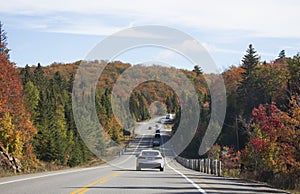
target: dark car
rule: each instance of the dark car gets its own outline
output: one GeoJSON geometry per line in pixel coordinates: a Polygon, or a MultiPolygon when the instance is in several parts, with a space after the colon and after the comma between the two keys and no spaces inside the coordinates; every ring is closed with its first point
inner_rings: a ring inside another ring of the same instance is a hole
{"type": "Polygon", "coordinates": [[[156,133],[153,139],[153,147],[158,146],[160,146],[161,138],[160,134],[157,133],[157,135],[156,133]]]}
{"type": "Polygon", "coordinates": [[[158,138],[154,138],[153,141],[153,147],[160,146],[160,139],[158,138]]]}
{"type": "Polygon", "coordinates": [[[160,138],[161,137],[160,133],[156,133],[154,137],[155,138],[160,138]]]}

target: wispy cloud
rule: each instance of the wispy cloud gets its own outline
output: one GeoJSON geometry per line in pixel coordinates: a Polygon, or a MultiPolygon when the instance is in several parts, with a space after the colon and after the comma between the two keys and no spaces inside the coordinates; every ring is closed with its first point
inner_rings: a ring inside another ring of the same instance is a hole
{"type": "Polygon", "coordinates": [[[162,1],[157,0],[149,1],[137,1],[130,3],[123,1],[102,0],[100,1],[95,0],[87,1],[77,1],[65,0],[63,6],[59,0],[46,0],[42,1],[34,0],[12,0],[1,4],[1,12],[4,13],[32,16],[64,16],[66,13],[71,21],[76,18],[77,22],[70,23],[59,27],[56,31],[61,32],[85,34],[91,34],[91,32],[101,28],[105,29],[104,32],[108,33],[130,25],[135,21],[136,25],[143,24],[157,24],[168,25],[181,28],[183,26],[199,30],[224,31],[242,31],[249,32],[249,36],[262,37],[300,37],[300,26],[297,24],[300,17],[300,13],[298,10],[300,6],[300,1],[295,0],[277,1],[268,0],[262,1],[258,0],[246,1],[231,0],[223,1],[214,0],[210,1],[189,0],[176,2],[170,0],[162,1]],[[89,22],[87,18],[96,17],[101,15],[108,18],[112,17],[127,21],[122,25],[111,23],[99,24],[89,22]],[[79,18],[73,15],[79,15],[85,17],[79,18]],[[86,22],[86,26],[81,24],[86,22]]]}
{"type": "MultiPolygon", "coordinates": [[[[222,1],[218,0],[187,0],[183,1],[163,0],[154,0],[150,1],[144,0],[134,1],[110,0],[94,0],[84,1],[64,0],[62,4],[61,0],[12,0],[8,1],[0,0],[0,18],[10,32],[15,32],[10,45],[15,52],[15,56],[25,55],[30,56],[24,52],[17,53],[18,49],[24,40],[18,33],[23,30],[27,33],[30,45],[40,45],[36,38],[29,34],[34,34],[40,36],[40,40],[45,40],[46,47],[52,47],[57,45],[47,40],[48,35],[66,37],[66,34],[73,34],[69,37],[82,37],[82,47],[76,49],[87,48],[95,44],[88,43],[87,39],[99,42],[99,37],[93,36],[86,37],[80,35],[92,35],[109,36],[129,27],[144,25],[159,25],[168,26],[190,34],[200,42],[204,47],[215,59],[218,64],[230,65],[239,63],[249,43],[253,43],[259,54],[266,60],[273,60],[281,49],[285,49],[288,54],[296,54],[300,49],[299,43],[300,37],[300,25],[298,25],[300,16],[300,0],[287,0],[283,1],[275,0],[253,0],[249,1],[231,0],[222,1]]],[[[148,39],[150,43],[152,39],[167,41],[172,35],[157,33],[149,33],[133,30],[121,35],[125,38],[141,38],[148,39]]],[[[179,54],[171,50],[165,49],[158,52],[153,52],[153,59],[158,60],[184,64],[187,63],[179,54]]],[[[196,45],[191,39],[174,46],[185,51],[192,52],[196,45]]],[[[50,62],[58,56],[67,54],[57,50],[50,58],[46,53],[45,57],[50,62]]],[[[63,37],[59,47],[65,49],[72,41],[67,42],[63,37]]],[[[127,56],[128,62],[133,61],[139,54],[127,56]]],[[[16,59],[17,62],[27,64],[27,60],[16,59]]],[[[79,59],[72,52],[69,58],[79,59]]],[[[140,55],[141,62],[144,55],[140,55]]]]}

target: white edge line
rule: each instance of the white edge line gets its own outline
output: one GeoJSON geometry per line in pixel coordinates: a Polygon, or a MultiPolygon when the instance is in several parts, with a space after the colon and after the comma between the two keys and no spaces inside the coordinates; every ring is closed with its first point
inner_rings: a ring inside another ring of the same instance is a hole
{"type": "Polygon", "coordinates": [[[198,185],[193,181],[185,175],[179,171],[177,170],[172,167],[167,163],[167,166],[177,173],[179,174],[189,182],[196,188],[197,188],[197,190],[203,194],[206,194],[205,190],[204,190],[198,185]]]}
{"type": "MultiPolygon", "coordinates": [[[[202,188],[189,178],[185,175],[179,171],[170,166],[168,162],[166,162],[167,166],[173,170],[175,172],[180,175],[184,178],[187,180],[185,181],[187,181],[193,185],[197,190],[203,194],[207,194],[202,188]]],[[[165,152],[164,148],[164,144],[162,145],[163,149],[163,152],[165,152]]],[[[164,154],[165,156],[165,153],[164,154]]]]}
{"type": "Polygon", "coordinates": [[[8,181],[2,182],[0,182],[0,186],[1,185],[12,183],[24,181],[36,179],[41,178],[55,176],[65,174],[74,173],[83,171],[92,170],[99,168],[102,168],[108,165],[102,165],[104,166],[100,166],[94,167],[86,168],[75,170],[66,171],[54,173],[43,175],[36,176],[32,177],[24,178],[8,181]]]}
{"type": "MultiPolygon", "coordinates": [[[[125,162],[123,161],[119,163],[114,165],[109,164],[105,164],[100,166],[87,168],[80,169],[67,171],[60,172],[48,174],[42,175],[31,177],[18,179],[9,181],[1,182],[0,181],[0,185],[8,184],[18,182],[30,180],[41,178],[55,176],[65,174],[74,173],[83,171],[92,170],[99,168],[102,168],[112,166],[116,166],[125,162]]],[[[145,138],[143,134],[141,139],[145,138]]],[[[141,140],[138,142],[138,146],[140,144],[141,140]]],[[[28,175],[30,175],[29,173],[28,175]]]]}

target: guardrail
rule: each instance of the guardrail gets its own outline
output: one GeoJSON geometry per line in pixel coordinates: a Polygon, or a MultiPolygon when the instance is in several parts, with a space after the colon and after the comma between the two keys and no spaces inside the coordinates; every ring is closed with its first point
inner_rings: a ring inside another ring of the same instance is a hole
{"type": "Polygon", "coordinates": [[[190,169],[205,173],[209,174],[213,174],[217,176],[222,176],[222,165],[221,161],[214,159],[207,159],[209,158],[203,159],[188,159],[177,156],[176,159],[176,161],[185,167],[190,169]]]}

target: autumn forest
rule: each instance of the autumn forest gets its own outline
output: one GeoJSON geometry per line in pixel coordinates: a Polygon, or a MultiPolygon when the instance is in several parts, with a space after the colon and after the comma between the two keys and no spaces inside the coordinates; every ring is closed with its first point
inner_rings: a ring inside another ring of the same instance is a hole
{"type": "MultiPolygon", "coordinates": [[[[221,73],[226,87],[227,103],[226,114],[222,131],[214,146],[203,156],[198,156],[198,150],[210,117],[210,96],[206,83],[205,76],[215,76],[205,74],[199,66],[195,66],[193,70],[181,70],[194,85],[197,92],[201,108],[201,116],[198,128],[193,140],[180,156],[188,158],[202,158],[206,157],[220,159],[224,163],[226,175],[253,179],[270,183],[281,188],[296,189],[300,187],[300,61],[300,54],[290,57],[286,56],[283,49],[273,61],[261,61],[259,54],[255,49],[255,45],[245,45],[245,55],[241,57],[241,63],[230,67],[221,73]]],[[[52,167],[63,168],[83,165],[95,160],[95,156],[86,146],[78,133],[74,119],[72,107],[72,96],[73,84],[77,70],[82,61],[77,61],[73,63],[34,64],[19,67],[9,58],[10,51],[7,45],[8,41],[4,29],[0,27],[0,146],[2,151],[11,155],[18,159],[22,167],[21,171],[26,173],[43,171],[52,167]]],[[[162,115],[168,112],[176,113],[177,117],[173,126],[174,133],[180,118],[180,103],[177,96],[171,88],[165,84],[153,81],[148,81],[135,88],[131,95],[129,104],[131,113],[136,122],[150,119],[153,114],[162,115]],[[164,107],[149,106],[154,102],[160,102],[164,107]]],[[[115,61],[107,64],[97,83],[97,89],[95,93],[95,103],[98,117],[106,133],[116,142],[121,144],[126,143],[122,128],[113,114],[110,101],[113,86],[122,72],[129,68],[132,64],[115,61]]],[[[5,167],[5,163],[0,157],[0,172],[4,173],[12,170],[5,167]]],[[[147,73],[147,67],[140,65],[143,74],[147,73]]],[[[105,141],[100,143],[105,152],[105,141]]],[[[107,63],[106,61],[95,61],[95,63],[107,63]]]]}

